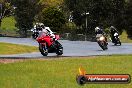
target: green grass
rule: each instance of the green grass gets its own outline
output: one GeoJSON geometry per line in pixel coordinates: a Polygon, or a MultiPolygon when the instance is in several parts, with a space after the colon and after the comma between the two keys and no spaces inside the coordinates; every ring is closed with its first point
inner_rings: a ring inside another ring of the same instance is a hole
{"type": "Polygon", "coordinates": [[[12,54],[16,54],[27,53],[38,51],[37,47],[30,46],[22,45],[13,44],[7,43],[0,43],[0,55],[12,54]]]}
{"type": "Polygon", "coordinates": [[[5,35],[6,34],[8,36],[14,36],[18,35],[17,31],[16,33],[17,29],[15,26],[16,22],[13,16],[9,16],[11,17],[7,17],[3,19],[2,20],[0,31],[0,34],[4,34],[5,35]]]}
{"type": "Polygon", "coordinates": [[[63,58],[53,58],[55,59],[49,58],[48,60],[44,59],[29,60],[24,60],[23,62],[19,62],[6,64],[1,63],[0,66],[0,88],[132,88],[132,83],[128,84],[89,84],[82,86],[78,85],[76,82],[76,76],[79,72],[78,73],[78,68],[81,66],[86,70],[87,74],[128,74],[132,75],[132,55],[124,55],[126,56],[121,55],[119,56],[109,56],[89,57],[66,57],[62,59],[63,58]]]}
{"type": "Polygon", "coordinates": [[[9,16],[11,17],[7,17],[3,19],[2,20],[1,28],[4,29],[9,29],[12,30],[17,28],[15,26],[16,22],[13,16],[9,16]]]}

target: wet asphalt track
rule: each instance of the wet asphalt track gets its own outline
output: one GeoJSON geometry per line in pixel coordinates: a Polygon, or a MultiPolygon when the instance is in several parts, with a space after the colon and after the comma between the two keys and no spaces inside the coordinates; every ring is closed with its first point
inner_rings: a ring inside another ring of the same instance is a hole
{"type": "MultiPolygon", "coordinates": [[[[64,54],[61,56],[86,56],[101,55],[106,55],[121,54],[132,54],[132,43],[123,43],[122,46],[113,46],[113,44],[111,43],[109,43],[108,48],[108,50],[104,51],[100,48],[96,42],[82,41],[72,41],[64,40],[60,40],[60,42],[63,46],[64,50],[64,54]]],[[[34,39],[30,38],[14,38],[4,37],[0,37],[0,42],[7,42],[9,43],[20,44],[34,46],[38,46],[38,44],[34,39]]],[[[41,55],[40,52],[35,52],[31,53],[22,54],[12,55],[0,55],[0,57],[7,58],[5,57],[12,58],[41,58],[45,57],[41,55]]],[[[49,56],[56,56],[56,54],[54,53],[49,53],[48,57],[49,56]]]]}

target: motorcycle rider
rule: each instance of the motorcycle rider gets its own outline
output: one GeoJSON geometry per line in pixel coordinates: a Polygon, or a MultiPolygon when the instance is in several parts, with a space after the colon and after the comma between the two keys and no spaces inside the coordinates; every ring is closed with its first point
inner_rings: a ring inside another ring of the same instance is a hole
{"type": "Polygon", "coordinates": [[[100,34],[104,34],[103,30],[101,28],[97,27],[95,29],[95,33],[96,35],[100,34]]]}
{"type": "Polygon", "coordinates": [[[33,31],[39,32],[43,30],[42,29],[40,25],[40,23],[36,23],[34,26],[33,31]]]}
{"type": "Polygon", "coordinates": [[[110,29],[110,36],[113,43],[115,39],[114,36],[115,33],[118,33],[117,29],[113,26],[111,26],[110,29]]]}
{"type": "Polygon", "coordinates": [[[56,41],[55,35],[54,34],[49,27],[45,27],[43,23],[40,24],[40,25],[42,29],[42,33],[43,32],[50,36],[53,40],[54,41],[56,41]]]}
{"type": "MultiPolygon", "coordinates": [[[[99,27],[96,27],[95,29],[96,39],[97,39],[103,35],[104,36],[105,36],[105,32],[103,31],[104,30],[99,27]]],[[[107,42],[107,38],[105,37],[106,42],[107,42]]]]}

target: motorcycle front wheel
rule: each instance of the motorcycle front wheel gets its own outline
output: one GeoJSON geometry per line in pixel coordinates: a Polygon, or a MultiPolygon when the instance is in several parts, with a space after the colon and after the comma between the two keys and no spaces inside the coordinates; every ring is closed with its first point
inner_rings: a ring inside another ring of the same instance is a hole
{"type": "Polygon", "coordinates": [[[48,49],[46,45],[39,44],[39,50],[43,56],[47,56],[48,54],[48,49]]]}
{"type": "Polygon", "coordinates": [[[107,50],[108,49],[107,44],[106,42],[101,42],[99,41],[98,43],[100,47],[104,50],[107,50]]]}

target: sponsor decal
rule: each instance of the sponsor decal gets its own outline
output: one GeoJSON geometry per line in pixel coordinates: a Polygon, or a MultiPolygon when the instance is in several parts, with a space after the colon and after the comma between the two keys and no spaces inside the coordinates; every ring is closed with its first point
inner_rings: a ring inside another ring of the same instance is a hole
{"type": "Polygon", "coordinates": [[[125,84],[130,83],[131,79],[130,75],[128,74],[86,74],[86,71],[82,68],[80,66],[79,71],[79,75],[77,75],[76,79],[77,83],[81,85],[86,84],[90,84],[90,83],[94,84],[92,83],[101,84],[106,83],[106,84],[110,83],[111,84],[125,84]]]}

